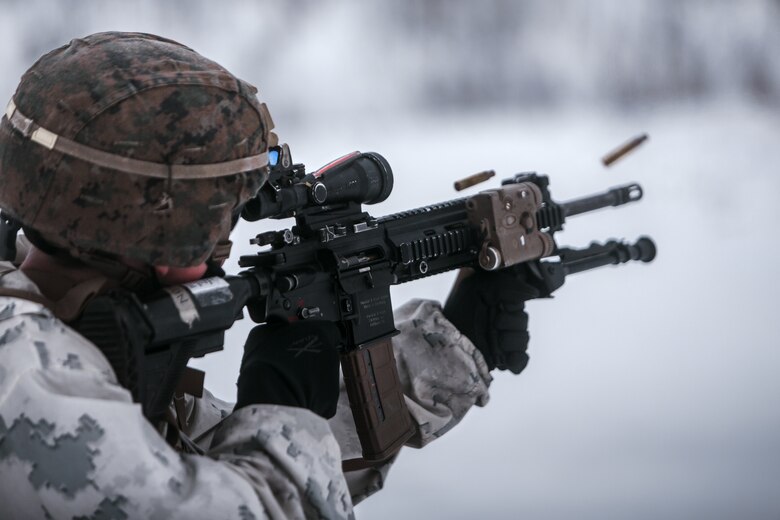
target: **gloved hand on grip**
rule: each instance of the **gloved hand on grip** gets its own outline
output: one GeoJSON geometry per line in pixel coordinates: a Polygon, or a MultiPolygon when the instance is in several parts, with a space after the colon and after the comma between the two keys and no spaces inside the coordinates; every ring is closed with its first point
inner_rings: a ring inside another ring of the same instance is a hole
{"type": "Polygon", "coordinates": [[[455,285],[443,309],[445,317],[480,350],[490,369],[508,370],[518,375],[526,366],[528,362],[527,350],[529,338],[527,329],[528,317],[524,310],[524,301],[539,297],[541,292],[527,283],[524,266],[515,266],[500,271],[490,272],[478,269],[470,275],[462,273],[455,285]]]}
{"type": "Polygon", "coordinates": [[[252,329],[246,342],[239,376],[236,409],[253,404],[275,404],[305,408],[327,419],[335,416],[339,393],[339,356],[338,347],[341,337],[338,327],[331,322],[311,320],[292,323],[273,323],[260,325],[252,329]]]}

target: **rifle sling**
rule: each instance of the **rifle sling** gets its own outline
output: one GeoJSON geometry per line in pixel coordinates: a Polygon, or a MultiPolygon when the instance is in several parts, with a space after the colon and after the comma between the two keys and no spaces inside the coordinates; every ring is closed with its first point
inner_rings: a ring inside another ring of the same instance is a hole
{"type": "Polygon", "coordinates": [[[349,472],[372,468],[377,468],[391,461],[393,457],[398,453],[396,452],[385,459],[376,461],[370,461],[363,458],[355,458],[342,461],[342,472],[349,472]]]}

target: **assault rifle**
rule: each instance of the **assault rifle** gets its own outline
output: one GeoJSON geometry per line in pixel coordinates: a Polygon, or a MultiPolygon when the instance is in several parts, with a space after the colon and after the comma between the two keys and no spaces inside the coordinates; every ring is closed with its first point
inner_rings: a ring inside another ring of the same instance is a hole
{"type": "Polygon", "coordinates": [[[304,165],[293,163],[288,145],[272,148],[269,181],[243,210],[242,217],[248,220],[295,217],[293,228],[258,234],[251,242],[265,249],[239,259],[244,270],[235,276],[213,277],[174,287],[142,301],[127,291],[92,300],[75,328],[106,351],[120,379],[133,392],[150,421],[163,418],[188,359],[223,348],[224,332],[247,309],[252,320],[260,324],[272,318],[293,321],[314,319],[338,322],[342,335],[342,369],[365,461],[380,461],[392,455],[414,433],[399,381],[390,339],[396,334],[389,287],[463,267],[497,270],[525,263],[530,281],[547,297],[563,284],[567,275],[603,266],[637,260],[649,263],[655,256],[654,242],[645,236],[630,244],[613,240],[579,249],[558,247],[553,237],[569,217],[608,206],[617,206],[641,199],[643,190],[637,183],[614,188],[596,195],[557,204],[550,196],[547,176],[527,172],[503,181],[500,188],[485,190],[475,195],[374,219],[361,205],[381,202],[390,195],[393,185],[392,169],[379,153],[351,153],[307,175],[304,165]]]}

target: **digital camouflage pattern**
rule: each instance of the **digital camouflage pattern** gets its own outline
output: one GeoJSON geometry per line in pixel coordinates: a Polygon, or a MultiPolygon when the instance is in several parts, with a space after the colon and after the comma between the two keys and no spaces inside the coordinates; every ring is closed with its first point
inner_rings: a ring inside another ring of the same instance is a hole
{"type": "MultiPolygon", "coordinates": [[[[169,519],[352,518],[352,504],[381,488],[391,464],[343,475],[340,461],[359,456],[360,450],[345,393],[341,397],[336,418],[328,422],[306,409],[267,405],[252,405],[232,413],[232,406],[206,393],[202,399],[187,398],[185,434],[197,444],[203,455],[179,453],[166,443],[120,384],[103,354],[38,303],[0,295],[0,514],[3,519],[169,519]]],[[[263,153],[275,139],[267,110],[254,99],[255,89],[181,44],[149,35],[130,33],[103,33],[77,40],[42,57],[24,76],[14,97],[18,111],[50,131],[96,149],[136,159],[168,164],[213,164],[263,153]]],[[[4,117],[0,126],[0,206],[55,245],[75,252],[106,252],[155,264],[183,266],[201,263],[230,231],[232,214],[264,183],[268,168],[206,180],[157,179],[102,167],[50,150],[26,138],[4,117]]],[[[485,404],[490,377],[483,359],[471,343],[448,323],[434,302],[414,301],[400,309],[396,321],[401,333],[393,342],[408,406],[419,428],[410,445],[420,447],[451,429],[473,404],[485,404]]],[[[34,285],[10,264],[0,262],[0,287],[37,291],[34,285]]]]}
{"type": "MultiPolygon", "coordinates": [[[[412,448],[421,448],[438,438],[457,424],[474,405],[483,406],[489,401],[488,388],[492,380],[485,360],[469,339],[464,336],[443,316],[439,302],[417,299],[408,302],[395,311],[394,318],[400,334],[393,338],[393,345],[399,376],[407,405],[415,425],[415,434],[406,444],[412,448]]],[[[329,422],[340,444],[343,458],[348,460],[360,457],[361,447],[354,425],[347,395],[342,383],[337,415],[329,422]]],[[[353,502],[357,503],[382,488],[394,458],[382,466],[347,473],[346,477],[352,493],[353,502]]]]}
{"type": "Polygon", "coordinates": [[[398,343],[394,341],[394,348],[397,364],[405,369],[399,372],[399,376],[410,411],[418,426],[416,435],[407,443],[412,446],[423,447],[448,431],[458,423],[473,405],[484,406],[489,400],[488,388],[492,380],[487,364],[477,348],[445,318],[438,302],[417,299],[410,301],[396,311],[396,324],[401,333],[398,343]]]}
{"type": "MultiPolygon", "coordinates": [[[[129,392],[120,386],[102,353],[36,303],[0,296],[0,502],[3,519],[172,519],[351,518],[351,499],[341,469],[340,450],[326,421],[308,410],[270,405],[250,406],[228,415],[222,402],[206,399],[190,405],[191,434],[206,452],[206,456],[176,453],[144,418],[139,405],[132,403],[129,392]]],[[[0,279],[3,286],[30,285],[19,272],[9,272],[0,279]]]]}
{"type": "MultiPolygon", "coordinates": [[[[183,45],[151,35],[135,33],[101,33],[78,39],[43,56],[24,74],[13,99],[19,112],[47,130],[99,150],[130,158],[164,164],[209,164],[229,161],[263,153],[275,137],[270,131],[273,125],[265,106],[257,102],[255,88],[183,45]]],[[[232,215],[253,196],[266,179],[268,167],[212,179],[152,178],[104,168],[48,149],[21,135],[4,116],[0,128],[0,206],[54,245],[71,250],[108,252],[155,264],[177,266],[196,265],[209,257],[218,241],[229,236],[232,215]]]]}
{"type": "MultiPolygon", "coordinates": [[[[188,436],[204,451],[204,456],[175,452],[144,418],[138,405],[131,402],[130,393],[118,385],[110,366],[99,350],[60,322],[38,303],[0,296],[0,500],[4,519],[50,518],[63,519],[169,519],[352,518],[352,504],[381,489],[392,461],[380,467],[342,474],[341,460],[357,457],[360,451],[346,396],[342,393],[337,414],[329,423],[305,409],[255,404],[231,414],[232,406],[206,393],[202,399],[188,398],[185,407],[188,436]]],[[[443,317],[438,303],[416,300],[400,308],[396,317],[401,334],[393,340],[408,404],[420,428],[411,445],[420,447],[437,438],[458,422],[473,404],[485,404],[490,376],[481,355],[443,317]]],[[[34,288],[28,279],[5,263],[0,263],[0,287],[34,288]]]]}

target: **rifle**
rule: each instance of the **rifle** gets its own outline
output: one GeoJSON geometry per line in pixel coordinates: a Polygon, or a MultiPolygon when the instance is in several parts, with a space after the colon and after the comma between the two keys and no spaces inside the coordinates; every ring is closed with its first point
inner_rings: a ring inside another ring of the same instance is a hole
{"type": "Polygon", "coordinates": [[[602,208],[636,202],[644,195],[638,183],[617,187],[602,193],[561,203],[552,200],[547,176],[527,172],[504,180],[500,188],[486,190],[474,195],[374,219],[361,206],[385,201],[393,189],[393,176],[389,163],[379,154],[353,152],[308,175],[303,164],[294,164],[287,144],[272,148],[269,180],[241,212],[246,220],[296,218],[293,228],[259,234],[250,242],[264,249],[253,255],[241,256],[239,264],[244,270],[237,275],[210,278],[162,290],[159,294],[142,300],[127,291],[92,299],[74,328],[105,350],[122,384],[129,387],[151,421],[163,418],[188,360],[223,348],[224,333],[247,309],[252,321],[320,319],[338,323],[342,334],[342,370],[365,461],[381,461],[393,455],[413,433],[413,425],[403,397],[390,339],[396,334],[389,287],[464,267],[494,270],[525,264],[529,279],[547,297],[563,284],[567,275],[611,264],[653,260],[656,250],[652,239],[643,236],[632,244],[612,240],[580,249],[558,247],[553,237],[569,217],[602,208]]]}

